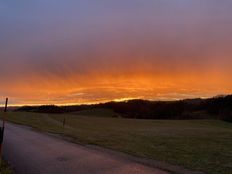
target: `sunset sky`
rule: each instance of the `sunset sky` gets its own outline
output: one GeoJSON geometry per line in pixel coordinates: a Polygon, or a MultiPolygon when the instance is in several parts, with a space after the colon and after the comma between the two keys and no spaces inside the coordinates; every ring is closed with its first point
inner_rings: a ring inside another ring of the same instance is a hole
{"type": "Polygon", "coordinates": [[[0,104],[2,104],[5,97],[10,97],[10,105],[39,104],[74,104],[104,102],[112,100],[118,100],[138,98],[153,100],[173,100],[186,98],[205,97],[232,93],[232,0],[226,0],[32,0],[0,0],[0,104]]]}

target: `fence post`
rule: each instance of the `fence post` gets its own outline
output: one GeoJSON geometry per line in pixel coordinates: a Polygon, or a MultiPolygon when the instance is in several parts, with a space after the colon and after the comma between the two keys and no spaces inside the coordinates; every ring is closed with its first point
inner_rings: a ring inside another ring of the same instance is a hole
{"type": "Polygon", "coordinates": [[[66,119],[66,115],[64,115],[63,122],[63,137],[65,133],[65,129],[66,119]]]}
{"type": "MultiPolygon", "coordinates": [[[[5,122],[5,114],[4,114],[3,113],[2,122],[2,127],[0,127],[0,167],[2,164],[2,154],[3,140],[4,136],[5,122]]],[[[8,98],[6,98],[5,104],[4,113],[6,113],[7,112],[8,98]]]]}

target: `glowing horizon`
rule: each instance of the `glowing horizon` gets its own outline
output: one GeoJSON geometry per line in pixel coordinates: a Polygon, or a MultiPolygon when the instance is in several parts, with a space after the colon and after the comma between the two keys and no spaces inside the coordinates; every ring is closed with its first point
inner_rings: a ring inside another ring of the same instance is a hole
{"type": "Polygon", "coordinates": [[[0,34],[0,101],[4,102],[4,97],[9,97],[11,106],[26,105],[51,104],[64,105],[88,103],[95,103],[128,99],[167,100],[174,100],[199,97],[203,98],[232,93],[232,83],[230,79],[232,74],[232,48],[232,25],[231,21],[232,11],[232,2],[228,0],[219,1],[213,0],[143,0],[133,0],[120,0],[116,1],[102,0],[97,2],[93,0],[68,1],[58,0],[36,0],[32,2],[11,0],[2,0],[0,4],[0,18],[2,23],[0,34]]]}

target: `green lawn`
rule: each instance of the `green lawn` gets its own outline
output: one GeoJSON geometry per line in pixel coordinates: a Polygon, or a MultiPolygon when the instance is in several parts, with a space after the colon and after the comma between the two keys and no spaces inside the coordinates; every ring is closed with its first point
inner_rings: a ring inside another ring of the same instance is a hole
{"type": "Polygon", "coordinates": [[[66,116],[66,122],[67,126],[65,130],[65,135],[73,138],[73,142],[79,142],[89,144],[94,144],[135,155],[136,156],[163,161],[167,162],[171,164],[180,165],[190,169],[203,171],[210,174],[232,174],[232,124],[226,122],[215,120],[191,120],[187,121],[173,120],[142,120],[102,117],[79,116],[76,114],[47,114],[25,113],[12,113],[7,113],[7,120],[20,124],[26,124],[43,131],[61,134],[63,133],[62,123],[63,117],[66,116]]]}
{"type": "Polygon", "coordinates": [[[73,114],[75,114],[84,116],[88,116],[103,117],[119,117],[119,114],[116,113],[110,109],[106,109],[98,108],[100,109],[96,108],[94,108],[92,109],[79,111],[77,112],[73,112],[73,114]]]}
{"type": "Polygon", "coordinates": [[[0,174],[13,174],[13,173],[8,164],[4,161],[2,161],[2,163],[0,167],[0,174]]]}

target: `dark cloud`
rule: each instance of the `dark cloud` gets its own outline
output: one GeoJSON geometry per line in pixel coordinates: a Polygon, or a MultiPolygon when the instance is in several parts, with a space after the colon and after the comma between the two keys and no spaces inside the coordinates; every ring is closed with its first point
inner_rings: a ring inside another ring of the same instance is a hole
{"type": "MultiPolygon", "coordinates": [[[[96,74],[102,75],[111,73],[117,75],[141,73],[160,74],[168,74],[196,72],[209,73],[217,72],[226,79],[231,74],[232,38],[232,1],[228,0],[147,0],[120,0],[116,1],[102,0],[97,1],[93,0],[82,0],[78,1],[70,0],[66,1],[62,0],[33,0],[35,1],[25,0],[20,1],[14,0],[2,0],[0,3],[0,19],[1,23],[0,34],[0,78],[1,82],[12,84],[15,81],[20,81],[29,80],[34,76],[41,79],[69,79],[69,77],[88,77],[89,75],[96,74]]],[[[0,92],[7,90],[0,87],[0,92]]]]}

